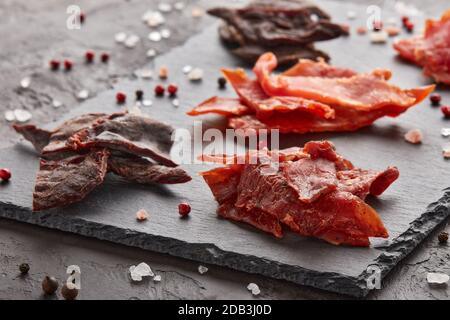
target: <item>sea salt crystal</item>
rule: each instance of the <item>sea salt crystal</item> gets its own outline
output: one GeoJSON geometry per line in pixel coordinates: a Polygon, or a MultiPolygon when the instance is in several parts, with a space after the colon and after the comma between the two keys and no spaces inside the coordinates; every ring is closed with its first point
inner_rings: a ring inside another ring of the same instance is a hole
{"type": "Polygon", "coordinates": [[[172,101],[172,105],[175,107],[179,107],[180,103],[178,99],[173,99],[172,101]]]}
{"type": "Polygon", "coordinates": [[[358,30],[356,30],[359,35],[363,35],[367,33],[367,31],[366,27],[361,26],[356,29],[358,30]]]}
{"type": "Polygon", "coordinates": [[[157,11],[147,11],[142,17],[142,19],[148,26],[152,27],[156,27],[160,25],[165,23],[165,19],[161,12],[157,11]]]}
{"type": "Polygon", "coordinates": [[[148,107],[152,105],[154,103],[150,100],[143,100],[142,103],[142,105],[148,107]]]}
{"type": "Polygon", "coordinates": [[[32,117],[31,113],[29,111],[21,109],[15,109],[14,112],[15,119],[19,122],[23,123],[29,121],[32,117]]]}
{"type": "Polygon", "coordinates": [[[164,66],[160,68],[158,73],[159,77],[159,78],[163,79],[167,79],[168,75],[169,72],[167,67],[164,66]]]}
{"type": "Polygon", "coordinates": [[[136,35],[131,35],[129,36],[128,36],[124,43],[124,45],[128,48],[134,48],[140,40],[140,38],[136,35]]]}
{"type": "Polygon", "coordinates": [[[318,15],[316,14],[311,14],[310,17],[311,21],[316,22],[318,22],[320,19],[318,15]]]}
{"type": "Polygon", "coordinates": [[[388,37],[388,35],[386,31],[382,30],[383,31],[374,31],[370,33],[370,41],[373,43],[379,44],[384,43],[387,41],[388,37]]]}
{"type": "Polygon", "coordinates": [[[355,19],[357,15],[355,11],[354,11],[351,10],[347,12],[347,17],[350,21],[351,20],[355,19]]]}
{"type": "Polygon", "coordinates": [[[172,10],[172,5],[168,3],[159,3],[158,8],[159,11],[164,12],[171,12],[172,10]]]}
{"type": "Polygon", "coordinates": [[[398,27],[394,26],[387,26],[385,29],[385,30],[389,37],[393,37],[399,35],[400,31],[400,29],[398,27]]]}
{"type": "Polygon", "coordinates": [[[165,39],[166,39],[170,38],[171,34],[171,31],[168,29],[162,29],[160,32],[161,37],[165,39]]]}
{"type": "Polygon", "coordinates": [[[54,108],[58,108],[62,106],[63,105],[61,101],[54,99],[53,98],[52,105],[54,108]]]}
{"type": "Polygon", "coordinates": [[[180,11],[184,9],[185,8],[185,4],[182,2],[176,2],[174,5],[174,7],[175,9],[180,11]]]}
{"type": "Polygon", "coordinates": [[[133,281],[142,281],[142,278],[149,276],[153,278],[154,274],[149,265],[143,262],[134,267],[134,265],[129,268],[130,274],[131,277],[133,281]]]}
{"type": "Polygon", "coordinates": [[[155,57],[157,53],[155,49],[149,49],[146,54],[147,57],[150,58],[151,58],[155,57]]]}
{"type": "Polygon", "coordinates": [[[149,215],[146,210],[143,209],[139,210],[136,214],[136,219],[139,221],[144,221],[148,219],[149,215]]]}
{"type": "Polygon", "coordinates": [[[185,65],[182,70],[183,73],[186,74],[187,74],[192,71],[193,67],[192,69],[192,66],[188,65],[185,65]]]}
{"type": "Polygon", "coordinates": [[[404,139],[408,142],[414,144],[422,143],[421,142],[423,138],[423,135],[420,129],[411,129],[413,130],[409,130],[404,136],[404,139]]]}
{"type": "Polygon", "coordinates": [[[31,82],[31,78],[30,77],[27,77],[23,78],[20,82],[20,86],[23,88],[28,88],[30,86],[31,82]]]}
{"type": "Polygon", "coordinates": [[[89,91],[85,89],[84,89],[80,91],[79,91],[77,95],[77,98],[80,100],[84,100],[88,98],[89,96],[89,91]]]}
{"type": "Polygon", "coordinates": [[[193,68],[188,74],[188,76],[189,80],[194,81],[198,81],[202,79],[204,73],[202,69],[198,68],[193,68]]]}
{"type": "Polygon", "coordinates": [[[149,33],[148,38],[151,41],[155,42],[159,42],[162,38],[161,33],[157,31],[153,31],[149,33]]]}
{"type": "Polygon", "coordinates": [[[5,112],[4,115],[6,121],[11,122],[16,120],[14,112],[15,111],[9,110],[5,112]]]}
{"type": "Polygon", "coordinates": [[[248,290],[252,292],[253,296],[254,294],[255,296],[260,294],[260,290],[258,285],[254,283],[249,283],[247,287],[248,290]]]}
{"type": "Polygon", "coordinates": [[[441,135],[445,137],[449,137],[450,135],[450,128],[442,128],[441,131],[441,135]]]}
{"type": "Polygon", "coordinates": [[[447,145],[443,147],[442,150],[443,157],[446,159],[450,159],[450,145],[447,145]]]}
{"type": "Polygon", "coordinates": [[[204,10],[202,8],[196,7],[197,8],[193,8],[191,12],[192,16],[192,17],[197,18],[199,18],[203,16],[204,14],[204,10]]]}
{"type": "Polygon", "coordinates": [[[127,38],[127,34],[123,32],[120,32],[115,34],[114,38],[117,43],[123,43],[127,38]]]}
{"type": "Polygon", "coordinates": [[[449,282],[450,278],[449,275],[442,273],[427,273],[427,280],[428,284],[433,285],[443,285],[449,282]]]}
{"type": "Polygon", "coordinates": [[[136,76],[139,77],[143,79],[152,79],[153,77],[153,70],[149,69],[139,69],[141,70],[136,70],[135,73],[136,76]]]}
{"type": "Polygon", "coordinates": [[[161,275],[156,275],[153,277],[153,281],[156,282],[160,282],[161,280],[161,275]]]}
{"type": "Polygon", "coordinates": [[[201,274],[205,274],[208,270],[208,268],[202,265],[199,265],[198,268],[198,272],[201,274]]]}

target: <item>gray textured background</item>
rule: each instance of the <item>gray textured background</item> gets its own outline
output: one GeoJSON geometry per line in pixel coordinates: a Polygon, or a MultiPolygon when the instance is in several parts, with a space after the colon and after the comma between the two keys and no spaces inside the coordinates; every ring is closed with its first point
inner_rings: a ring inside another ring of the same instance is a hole
{"type": "MultiPolygon", "coordinates": [[[[47,234],[33,238],[27,230],[27,239],[21,231],[31,227],[9,222],[0,221],[6,230],[0,234],[1,243],[6,246],[0,265],[3,270],[0,285],[0,297],[7,298],[21,297],[32,298],[39,296],[39,279],[47,272],[63,277],[66,264],[79,264],[83,272],[84,286],[80,298],[125,298],[133,296],[144,298],[165,298],[168,291],[175,297],[245,298],[250,297],[244,286],[252,278],[259,283],[266,298],[323,298],[336,296],[280,282],[242,274],[212,266],[210,272],[203,276],[195,274],[197,264],[171,258],[127,248],[123,248],[77,237],[72,238],[72,243],[95,243],[86,245],[55,249],[55,246],[65,246],[64,242],[56,244],[49,239],[56,232],[34,228],[32,233],[47,234]],[[129,285],[126,273],[127,265],[145,261],[156,267],[160,261],[163,274],[163,284],[129,285]],[[30,278],[24,280],[17,278],[16,264],[26,260],[31,262],[33,271],[30,278]],[[101,261],[86,259],[97,250],[109,252],[113,247],[120,252],[101,261]],[[117,278],[114,282],[118,289],[101,286],[90,287],[88,283],[107,282],[117,278]],[[181,281],[166,270],[172,270],[177,265],[181,281]],[[38,246],[47,248],[38,250],[31,248],[30,244],[39,240],[38,246]],[[41,258],[33,258],[33,250],[40,253],[41,258]],[[43,254],[46,250],[51,250],[52,254],[43,254]],[[49,263],[55,258],[60,263],[49,263]],[[110,271],[108,266],[118,264],[110,271]],[[119,253],[127,251],[127,257],[119,253]],[[151,288],[150,296],[145,292],[151,288]],[[4,288],[3,279],[7,280],[4,288]],[[99,246],[103,249],[92,249],[99,246]]],[[[11,41],[11,45],[2,45],[1,54],[11,58],[8,64],[8,59],[2,59],[2,77],[5,89],[1,94],[6,107],[24,106],[28,108],[32,107],[36,122],[48,122],[50,113],[56,119],[67,109],[59,109],[57,114],[49,104],[49,96],[57,97],[68,105],[76,104],[73,94],[83,87],[97,87],[98,93],[109,88],[115,79],[127,78],[133,69],[145,63],[144,46],[130,50],[113,45],[112,36],[115,32],[129,29],[144,36],[147,30],[140,22],[140,12],[153,2],[120,2],[124,10],[108,2],[96,2],[97,9],[85,7],[88,13],[86,27],[82,35],[74,31],[69,33],[64,29],[48,26],[44,29],[41,25],[52,23],[56,25],[64,23],[65,16],[61,13],[66,6],[48,2],[46,6],[37,8],[33,17],[31,13],[25,18],[36,24],[36,28],[25,28],[23,35],[10,32],[9,37],[2,37],[3,41],[11,41]],[[69,75],[49,75],[41,65],[55,55],[81,55],[87,47],[99,50],[113,51],[112,63],[104,68],[75,67],[74,72],[69,75]],[[17,84],[21,77],[31,73],[35,77],[32,90],[17,92],[17,84]],[[42,41],[43,34],[49,37],[48,42],[42,41]],[[55,30],[54,36],[49,30],[55,30]]],[[[423,298],[430,297],[447,298],[448,290],[430,290],[424,280],[426,271],[448,271],[449,252],[447,247],[438,246],[435,239],[431,239],[425,246],[431,247],[414,254],[396,273],[407,273],[400,276],[390,276],[385,284],[386,289],[371,295],[372,298],[387,297],[423,298]]],[[[180,19],[169,19],[169,24],[182,25],[171,40],[157,45],[175,46],[204,25],[209,24],[212,20],[205,18],[195,23],[186,12],[185,22],[180,19]]],[[[0,32],[17,29],[27,12],[19,9],[17,0],[10,6],[17,10],[17,16],[11,15],[11,10],[5,15],[6,7],[0,14],[8,17],[7,24],[0,32]]],[[[1,129],[12,143],[15,137],[3,124],[1,129]]],[[[66,235],[62,239],[69,239],[74,236],[66,235]]]]}

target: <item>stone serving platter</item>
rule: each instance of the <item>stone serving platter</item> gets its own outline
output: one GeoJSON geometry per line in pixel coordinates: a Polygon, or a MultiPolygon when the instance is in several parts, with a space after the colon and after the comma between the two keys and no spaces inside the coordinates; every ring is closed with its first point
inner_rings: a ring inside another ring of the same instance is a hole
{"type": "MultiPolygon", "coordinates": [[[[105,182],[81,202],[64,208],[35,213],[31,212],[32,195],[39,159],[28,143],[24,142],[0,151],[0,164],[12,170],[14,176],[10,182],[0,184],[0,216],[37,225],[177,256],[201,262],[219,265],[353,296],[362,297],[369,293],[366,280],[372,275],[373,266],[377,267],[383,277],[421,242],[434,228],[445,220],[450,213],[450,163],[442,158],[442,146],[450,142],[440,135],[440,129],[450,124],[442,118],[438,109],[425,102],[396,119],[382,119],[372,126],[354,133],[334,134],[287,135],[281,137],[281,147],[301,146],[308,140],[329,139],[335,143],[338,152],[362,168],[383,169],[393,164],[400,169],[400,178],[379,198],[370,198],[369,202],[380,214],[390,234],[389,240],[373,240],[370,248],[337,247],[318,240],[301,237],[288,231],[281,240],[246,225],[217,218],[215,213],[217,205],[209,189],[198,173],[211,167],[199,164],[182,165],[193,177],[193,181],[184,185],[162,186],[143,186],[127,182],[115,176],[108,176],[105,182]],[[425,133],[422,145],[412,145],[404,142],[403,134],[411,128],[419,128],[425,133]],[[193,209],[188,219],[179,219],[177,207],[181,201],[188,201],[193,209]],[[136,221],[135,213],[143,207],[151,214],[149,220],[142,223],[136,221]]],[[[154,60],[154,67],[169,66],[169,80],[178,83],[180,107],[175,107],[169,98],[153,98],[152,89],[159,80],[144,80],[135,78],[117,83],[114,89],[102,93],[80,104],[65,119],[87,112],[113,112],[123,109],[115,104],[115,94],[118,90],[128,93],[130,105],[135,89],[144,89],[145,96],[153,100],[152,107],[142,107],[144,112],[177,128],[186,128],[192,131],[194,120],[203,120],[203,129],[210,127],[225,128],[225,121],[219,117],[209,116],[193,118],[184,115],[190,107],[214,95],[233,96],[232,89],[218,90],[216,81],[221,67],[243,67],[221,44],[217,36],[215,24],[187,41],[184,45],[154,60]],[[190,82],[181,70],[186,65],[202,68],[205,74],[203,80],[197,83],[190,82]]],[[[319,47],[329,52],[335,65],[366,71],[379,67],[390,68],[394,74],[392,82],[406,88],[428,84],[419,69],[399,61],[390,45],[371,45],[367,36],[353,36],[322,43],[319,47]]],[[[359,12],[361,17],[351,22],[353,26],[364,24],[365,8],[326,1],[320,4],[342,22],[348,9],[359,12]]],[[[438,88],[445,100],[450,101],[450,93],[443,88],[438,88]]]]}

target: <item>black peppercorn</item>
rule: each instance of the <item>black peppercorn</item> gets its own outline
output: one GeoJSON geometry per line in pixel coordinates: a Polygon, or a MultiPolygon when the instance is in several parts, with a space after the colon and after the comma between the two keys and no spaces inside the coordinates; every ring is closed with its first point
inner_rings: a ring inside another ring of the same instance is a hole
{"type": "Polygon", "coordinates": [[[19,269],[21,274],[27,274],[29,272],[30,268],[30,267],[27,263],[23,263],[19,265],[19,269]]]}
{"type": "Polygon", "coordinates": [[[135,94],[136,98],[137,101],[141,101],[143,98],[144,92],[141,90],[136,90],[135,94]]]}
{"type": "Polygon", "coordinates": [[[227,82],[225,78],[223,77],[219,77],[218,80],[218,84],[220,89],[222,89],[226,88],[226,84],[227,82]]]}
{"type": "Polygon", "coordinates": [[[45,294],[50,295],[54,294],[58,288],[59,285],[57,280],[53,277],[46,276],[43,281],[42,284],[42,288],[45,294]]]}
{"type": "Polygon", "coordinates": [[[72,284],[67,285],[67,282],[61,289],[61,293],[65,300],[75,300],[78,294],[78,289],[72,284]]]}
{"type": "Polygon", "coordinates": [[[449,235],[447,232],[440,232],[438,236],[438,239],[439,243],[443,244],[447,243],[449,235]]]}

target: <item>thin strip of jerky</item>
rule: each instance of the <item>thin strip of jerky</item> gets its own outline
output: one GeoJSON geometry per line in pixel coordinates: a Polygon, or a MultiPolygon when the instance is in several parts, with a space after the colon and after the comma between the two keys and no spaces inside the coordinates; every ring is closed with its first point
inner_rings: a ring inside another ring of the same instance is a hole
{"type": "Polygon", "coordinates": [[[107,160],[110,153],[105,149],[99,150],[91,150],[91,152],[85,155],[79,155],[60,160],[49,160],[41,159],[40,168],[37,176],[34,194],[33,195],[33,211],[37,211],[64,206],[80,201],[88,195],[94,188],[102,183],[107,172],[107,160]]]}
{"type": "Polygon", "coordinates": [[[108,159],[108,170],[128,180],[142,184],[153,184],[157,183],[162,184],[175,184],[188,182],[192,179],[182,168],[178,167],[173,168],[160,165],[153,163],[147,159],[130,155],[124,155],[122,156],[114,154],[108,159]]]}
{"type": "Polygon", "coordinates": [[[21,134],[25,139],[32,143],[37,152],[40,154],[45,146],[48,145],[52,132],[39,128],[34,125],[20,125],[14,124],[13,127],[17,133],[21,134]]]}
{"type": "Polygon", "coordinates": [[[170,167],[175,167],[178,165],[171,160],[169,154],[173,143],[171,136],[173,131],[172,127],[148,117],[127,114],[122,116],[96,124],[90,128],[79,131],[67,140],[67,146],[76,151],[88,148],[99,147],[106,148],[130,154],[151,158],[160,163],[170,167]]]}

